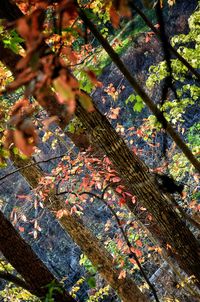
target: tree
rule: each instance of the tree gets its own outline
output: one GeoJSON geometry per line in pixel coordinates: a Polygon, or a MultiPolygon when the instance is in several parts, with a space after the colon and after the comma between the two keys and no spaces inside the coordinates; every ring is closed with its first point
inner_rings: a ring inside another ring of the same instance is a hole
{"type": "Polygon", "coordinates": [[[5,278],[10,281],[15,283],[16,281],[19,286],[23,287],[35,295],[43,300],[45,300],[48,294],[50,283],[55,289],[52,293],[52,297],[55,301],[64,302],[75,302],[75,299],[71,297],[42,262],[36,255],[31,248],[20,236],[12,225],[7,219],[1,211],[0,214],[0,250],[9,262],[17,271],[23,278],[24,280],[16,278],[12,275],[4,274],[0,275],[0,278],[5,278]]]}
{"type": "MultiPolygon", "coordinates": [[[[47,196],[48,208],[53,214],[57,212],[57,216],[62,226],[84,253],[96,268],[97,266],[98,271],[107,282],[118,294],[121,299],[126,302],[136,301],[140,302],[147,301],[147,298],[140,291],[134,282],[128,277],[122,278],[124,279],[119,279],[120,270],[116,269],[114,266],[114,260],[102,245],[98,241],[96,237],[86,228],[80,218],[75,214],[70,214],[71,210],[70,206],[67,206],[64,199],[56,195],[56,192],[52,192],[47,196]]],[[[27,169],[22,169],[21,173],[25,178],[29,184],[32,189],[36,188],[40,180],[44,175],[41,169],[32,162],[33,165],[27,169]]],[[[23,168],[24,164],[24,160],[17,156],[13,154],[12,159],[16,167],[23,168]]],[[[28,162],[30,165],[30,160],[28,162]]]]}
{"type": "MultiPolygon", "coordinates": [[[[136,195],[140,203],[144,205],[152,215],[159,227],[161,235],[164,235],[164,242],[162,241],[163,246],[171,246],[171,251],[179,263],[179,264],[189,275],[194,274],[198,280],[199,278],[199,270],[198,245],[195,239],[171,205],[170,197],[158,191],[158,187],[148,169],[127,147],[122,139],[117,134],[110,125],[106,119],[98,110],[87,95],[76,91],[76,98],[78,98],[75,112],[88,132],[93,144],[102,149],[111,160],[122,179],[127,185],[132,195],[136,195]],[[189,246],[186,249],[185,242],[190,242],[189,246]],[[175,229],[177,233],[176,238],[174,236],[175,229]]],[[[56,77],[63,85],[65,87],[61,73],[65,74],[70,79],[74,79],[65,67],[58,64],[57,68],[61,74],[56,77]]],[[[40,104],[49,109],[48,103],[42,97],[40,92],[36,97],[40,100],[40,104]]],[[[61,97],[63,97],[61,90],[62,86],[60,90],[61,97]]],[[[83,16],[82,11],[81,12],[81,16],[83,16]]],[[[75,83],[75,90],[76,88],[76,81],[75,83]]],[[[55,107],[57,109],[59,105],[55,107]]]]}

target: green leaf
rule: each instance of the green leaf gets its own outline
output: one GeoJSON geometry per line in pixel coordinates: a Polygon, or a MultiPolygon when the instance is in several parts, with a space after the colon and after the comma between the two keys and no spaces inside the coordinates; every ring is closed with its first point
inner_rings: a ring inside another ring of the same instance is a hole
{"type": "Polygon", "coordinates": [[[134,104],[133,109],[134,111],[141,112],[144,107],[144,104],[140,96],[137,95],[136,98],[137,102],[134,104]]]}
{"type": "Polygon", "coordinates": [[[87,282],[90,288],[95,288],[96,286],[96,281],[94,277],[89,277],[87,280],[87,282]]]}
{"type": "Polygon", "coordinates": [[[127,103],[132,102],[135,100],[135,96],[136,95],[132,94],[125,100],[125,104],[129,104],[127,103]]]}

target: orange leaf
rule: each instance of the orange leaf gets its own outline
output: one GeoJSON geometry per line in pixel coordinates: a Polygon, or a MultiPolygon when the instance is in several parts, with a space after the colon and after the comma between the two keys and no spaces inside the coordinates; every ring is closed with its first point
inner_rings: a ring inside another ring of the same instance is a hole
{"type": "Polygon", "coordinates": [[[30,29],[25,18],[25,17],[21,18],[17,21],[17,29],[19,33],[22,37],[26,39],[26,38],[30,36],[30,29]]]}
{"type": "Polygon", "coordinates": [[[96,75],[92,70],[85,70],[85,71],[92,83],[98,87],[102,87],[104,85],[99,81],[97,80],[96,75]]]}
{"type": "Polygon", "coordinates": [[[122,180],[118,177],[114,177],[113,179],[112,177],[112,181],[113,183],[120,182],[122,180]]]}
{"type": "Polygon", "coordinates": [[[118,107],[116,108],[112,108],[110,109],[110,113],[108,115],[109,118],[113,119],[117,119],[119,115],[120,109],[122,108],[118,107]]]}
{"type": "Polygon", "coordinates": [[[18,228],[20,232],[24,232],[25,228],[24,230],[24,227],[20,227],[18,228]]]}
{"type": "Polygon", "coordinates": [[[111,22],[114,28],[117,28],[119,26],[120,18],[120,17],[114,6],[112,5],[110,9],[110,14],[111,22]]]}
{"type": "Polygon", "coordinates": [[[119,275],[118,278],[119,279],[124,279],[126,276],[126,271],[124,270],[122,270],[119,275]]]}

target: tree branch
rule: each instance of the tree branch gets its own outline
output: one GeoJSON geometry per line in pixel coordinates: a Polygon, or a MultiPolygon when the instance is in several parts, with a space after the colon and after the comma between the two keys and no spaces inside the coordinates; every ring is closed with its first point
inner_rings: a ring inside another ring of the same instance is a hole
{"type": "Polygon", "coordinates": [[[26,169],[33,166],[43,163],[46,163],[52,160],[58,159],[63,157],[67,155],[66,154],[65,152],[64,154],[56,156],[50,158],[45,160],[39,161],[25,165],[24,166],[12,171],[1,177],[0,176],[0,181],[1,181],[6,178],[16,173],[22,171],[20,170],[26,169]]]}
{"type": "MultiPolygon", "coordinates": [[[[169,41],[166,41],[167,48],[182,62],[182,64],[186,66],[195,77],[199,80],[200,80],[200,74],[192,67],[190,63],[181,56],[174,47],[173,48],[169,41]]],[[[140,16],[151,30],[155,33],[157,37],[161,40],[161,33],[155,28],[153,24],[146,16],[134,3],[134,1],[130,0],[129,0],[129,4],[140,16]]]]}
{"type": "Polygon", "coordinates": [[[162,124],[163,128],[168,132],[177,145],[182,151],[187,158],[200,174],[200,163],[180,136],[166,119],[163,114],[145,92],[135,79],[121,60],[119,56],[110,45],[107,40],[103,37],[96,27],[87,16],[84,11],[80,8],[77,3],[77,8],[79,16],[88,27],[93,34],[98,40],[106,51],[112,60],[116,65],[125,77],[136,92],[143,100],[145,104],[146,104],[156,117],[158,121],[162,124]]]}
{"type": "Polygon", "coordinates": [[[127,235],[122,226],[119,218],[112,207],[105,201],[104,196],[106,191],[112,184],[110,183],[104,188],[102,193],[99,197],[96,193],[84,191],[79,193],[78,194],[72,191],[68,191],[57,193],[57,195],[62,195],[68,193],[75,195],[77,197],[86,194],[98,199],[105,204],[107,208],[109,208],[110,211],[115,218],[115,219],[120,230],[123,238],[127,245],[129,250],[129,258],[133,258],[136,262],[141,273],[143,277],[149,286],[149,287],[152,291],[153,294],[156,301],[159,302],[159,301],[155,288],[147,276],[137,256],[133,251],[132,249],[133,247],[129,240],[127,235]]]}
{"type": "Polygon", "coordinates": [[[29,291],[30,293],[31,291],[31,289],[29,285],[24,281],[20,278],[14,275],[7,272],[1,272],[0,270],[0,278],[13,283],[17,286],[18,286],[24,289],[29,291]]]}

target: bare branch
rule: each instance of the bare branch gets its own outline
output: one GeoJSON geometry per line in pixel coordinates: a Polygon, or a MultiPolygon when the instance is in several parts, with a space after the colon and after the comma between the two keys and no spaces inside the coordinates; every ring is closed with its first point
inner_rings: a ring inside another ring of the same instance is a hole
{"type": "Polygon", "coordinates": [[[106,190],[113,184],[108,184],[103,190],[103,191],[100,197],[96,193],[84,191],[79,193],[78,194],[72,191],[67,191],[56,194],[58,195],[62,195],[68,193],[75,195],[76,197],[86,194],[98,199],[105,204],[107,208],[109,208],[110,211],[115,218],[115,219],[124,239],[129,249],[129,258],[133,258],[136,262],[142,275],[152,291],[153,294],[156,301],[159,302],[159,301],[155,288],[151,283],[144,270],[143,269],[137,256],[133,251],[132,249],[133,247],[129,240],[127,235],[122,226],[120,220],[118,216],[112,207],[105,201],[104,197],[106,190]]]}
{"type": "Polygon", "coordinates": [[[10,172],[7,174],[1,177],[0,176],[0,181],[1,181],[6,178],[16,173],[21,171],[21,170],[29,168],[29,167],[37,165],[43,163],[47,163],[52,160],[58,159],[63,157],[67,154],[66,153],[56,156],[50,158],[45,160],[39,161],[32,163],[26,165],[10,172]]]}

